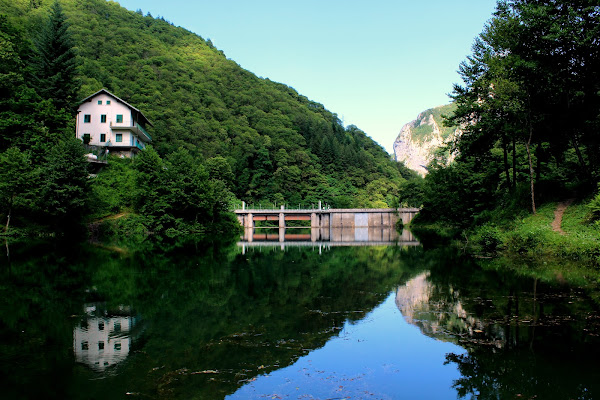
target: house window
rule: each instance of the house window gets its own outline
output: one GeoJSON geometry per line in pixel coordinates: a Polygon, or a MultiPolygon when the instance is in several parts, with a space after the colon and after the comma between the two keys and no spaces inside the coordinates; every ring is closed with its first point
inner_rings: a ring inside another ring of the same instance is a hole
{"type": "Polygon", "coordinates": [[[84,117],[84,123],[90,123],[91,121],[91,115],[87,114],[85,114],[84,117]]]}
{"type": "Polygon", "coordinates": [[[104,330],[104,322],[99,322],[98,327],[99,330],[102,331],[104,330]]]}
{"type": "Polygon", "coordinates": [[[110,105],[111,103],[110,99],[109,101],[108,99],[106,102],[106,105],[110,105]]]}
{"type": "Polygon", "coordinates": [[[101,115],[101,123],[106,123],[106,115],[101,115]]]}
{"type": "Polygon", "coordinates": [[[104,350],[105,343],[102,341],[100,342],[98,342],[98,349],[100,350],[104,350]]]}
{"type": "Polygon", "coordinates": [[[116,342],[114,345],[114,350],[119,351],[121,350],[121,344],[120,342],[116,342]]]}
{"type": "Polygon", "coordinates": [[[116,142],[122,142],[123,140],[122,134],[118,133],[117,135],[116,133],[116,142]]]}
{"type": "Polygon", "coordinates": [[[102,100],[98,100],[98,105],[102,105],[102,100]]]}
{"type": "Polygon", "coordinates": [[[87,341],[83,341],[81,344],[81,350],[89,350],[89,345],[87,341]]]}
{"type": "Polygon", "coordinates": [[[82,139],[84,143],[85,144],[89,144],[91,140],[91,136],[90,133],[84,133],[82,139]]]}
{"type": "Polygon", "coordinates": [[[101,133],[100,136],[100,142],[105,142],[106,140],[106,135],[105,133],[101,133]]]}
{"type": "Polygon", "coordinates": [[[123,121],[123,115],[119,115],[121,114],[117,115],[116,116],[116,122],[118,123],[122,123],[123,121]]]}

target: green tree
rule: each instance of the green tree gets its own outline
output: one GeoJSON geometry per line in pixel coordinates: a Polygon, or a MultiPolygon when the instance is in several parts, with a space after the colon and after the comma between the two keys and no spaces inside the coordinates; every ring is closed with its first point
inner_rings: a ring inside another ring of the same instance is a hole
{"type": "Polygon", "coordinates": [[[28,196],[34,185],[34,176],[32,164],[28,154],[14,147],[0,154],[0,199],[2,199],[2,210],[6,216],[6,223],[4,231],[8,232],[13,214],[13,210],[17,207],[27,208],[30,205],[28,196]]]}
{"type": "Polygon", "coordinates": [[[473,218],[484,211],[502,203],[509,192],[516,197],[527,179],[531,212],[536,213],[536,203],[546,197],[568,196],[563,191],[578,184],[592,189],[599,172],[594,158],[599,149],[597,135],[592,133],[597,127],[600,105],[598,68],[587,68],[598,64],[597,39],[600,27],[596,2],[585,0],[574,3],[551,0],[499,1],[495,14],[474,43],[472,55],[459,66],[464,85],[455,85],[452,96],[457,106],[454,115],[448,119],[448,125],[459,125],[463,132],[455,143],[456,165],[447,167],[437,165],[426,179],[426,206],[445,202],[429,197],[452,193],[465,207],[464,212],[447,207],[449,218],[473,218]],[[445,179],[456,174],[463,177],[459,183],[445,179]],[[574,168],[570,161],[574,156],[580,166],[574,168]]]}
{"type": "Polygon", "coordinates": [[[33,73],[32,82],[38,94],[53,105],[56,115],[48,115],[45,123],[51,131],[65,128],[71,121],[74,115],[74,107],[80,86],[77,76],[78,63],[74,47],[74,41],[70,33],[66,17],[59,2],[55,1],[51,8],[49,17],[41,29],[35,44],[35,54],[33,60],[33,73]]]}
{"type": "Polygon", "coordinates": [[[6,16],[0,15],[0,152],[14,146],[24,149],[29,146],[32,133],[39,129],[35,120],[36,112],[36,106],[39,102],[39,99],[33,90],[27,86],[24,74],[27,64],[23,61],[28,55],[29,47],[25,40],[22,36],[8,20],[6,16]]]}
{"type": "Polygon", "coordinates": [[[63,223],[67,227],[81,222],[84,215],[88,210],[89,181],[87,168],[88,164],[84,155],[84,150],[79,140],[72,138],[60,142],[51,149],[46,162],[41,171],[43,184],[40,208],[45,211],[54,227],[60,229],[63,223]]]}

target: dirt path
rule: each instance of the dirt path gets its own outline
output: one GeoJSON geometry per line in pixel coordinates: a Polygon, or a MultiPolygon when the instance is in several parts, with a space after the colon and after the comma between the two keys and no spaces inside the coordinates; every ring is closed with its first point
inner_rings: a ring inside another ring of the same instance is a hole
{"type": "Polygon", "coordinates": [[[554,213],[555,217],[552,223],[552,227],[553,231],[558,232],[563,235],[567,234],[561,229],[563,215],[568,206],[572,204],[575,199],[569,199],[560,203],[559,203],[554,213]]]}
{"type": "Polygon", "coordinates": [[[122,212],[124,213],[121,213],[102,218],[93,222],[94,223],[100,223],[109,220],[113,220],[121,218],[130,214],[131,213],[126,212],[122,212]]]}

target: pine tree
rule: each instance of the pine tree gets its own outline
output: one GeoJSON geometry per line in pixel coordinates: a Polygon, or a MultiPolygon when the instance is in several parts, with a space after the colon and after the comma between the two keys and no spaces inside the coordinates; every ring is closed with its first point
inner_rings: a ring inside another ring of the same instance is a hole
{"type": "Polygon", "coordinates": [[[35,44],[34,71],[32,82],[38,93],[44,100],[50,100],[57,111],[64,110],[72,116],[76,99],[80,84],[77,79],[77,71],[78,63],[74,47],[74,42],[68,29],[69,27],[59,2],[55,1],[51,8],[50,16],[43,27],[35,44]]]}
{"type": "Polygon", "coordinates": [[[34,91],[27,86],[23,71],[27,68],[23,61],[29,51],[29,47],[13,25],[8,20],[6,16],[0,15],[0,148],[0,152],[12,147],[25,148],[28,140],[32,135],[31,131],[35,129],[34,117],[36,113],[37,97],[34,91]]]}

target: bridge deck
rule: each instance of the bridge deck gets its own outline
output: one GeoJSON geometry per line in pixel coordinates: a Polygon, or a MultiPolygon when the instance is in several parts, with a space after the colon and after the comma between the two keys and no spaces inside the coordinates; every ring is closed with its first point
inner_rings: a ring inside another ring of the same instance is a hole
{"type": "Polygon", "coordinates": [[[246,214],[250,213],[255,214],[278,214],[282,213],[287,214],[300,214],[323,213],[390,213],[403,212],[416,213],[421,210],[417,208],[392,208],[378,209],[363,208],[359,209],[243,209],[245,210],[238,209],[234,210],[234,213],[239,214],[246,214]]]}
{"type": "Polygon", "coordinates": [[[332,227],[368,227],[387,226],[394,227],[400,219],[404,225],[409,223],[415,215],[419,213],[419,208],[389,208],[369,209],[365,208],[357,209],[281,209],[238,209],[234,211],[241,225],[245,228],[254,228],[255,222],[264,221],[279,221],[279,227],[286,228],[286,221],[310,221],[310,226],[315,228],[332,227]]]}

